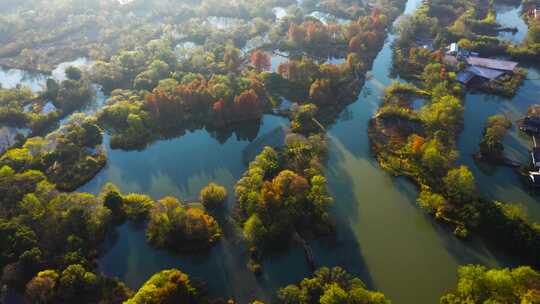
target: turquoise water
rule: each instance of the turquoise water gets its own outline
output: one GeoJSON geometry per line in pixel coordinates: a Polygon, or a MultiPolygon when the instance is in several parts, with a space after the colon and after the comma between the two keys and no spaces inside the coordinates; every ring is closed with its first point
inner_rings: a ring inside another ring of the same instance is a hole
{"type": "Polygon", "coordinates": [[[498,37],[504,40],[515,44],[519,44],[523,42],[527,35],[528,29],[527,25],[521,16],[522,6],[514,7],[506,5],[496,5],[495,10],[497,14],[497,21],[501,26],[506,27],[516,28],[518,32],[500,32],[498,37]]]}

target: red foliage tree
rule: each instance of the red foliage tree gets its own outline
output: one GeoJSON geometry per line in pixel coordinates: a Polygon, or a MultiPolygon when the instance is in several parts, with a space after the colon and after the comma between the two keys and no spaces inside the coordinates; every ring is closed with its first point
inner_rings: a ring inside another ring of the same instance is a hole
{"type": "Polygon", "coordinates": [[[378,37],[376,33],[372,31],[369,31],[364,34],[365,45],[369,46],[368,47],[368,48],[373,49],[377,45],[378,37]]]}
{"type": "Polygon", "coordinates": [[[282,77],[287,78],[288,78],[288,63],[282,63],[278,65],[277,71],[282,77]]]}
{"type": "Polygon", "coordinates": [[[359,34],[355,36],[349,41],[349,51],[355,53],[359,54],[362,53],[365,49],[364,41],[363,40],[361,35],[359,34]]]}
{"type": "Polygon", "coordinates": [[[170,92],[166,91],[159,87],[155,88],[152,93],[148,94],[145,98],[146,105],[150,112],[163,122],[168,123],[177,120],[181,120],[185,118],[187,114],[203,113],[208,111],[212,104],[213,98],[208,90],[206,81],[202,76],[187,84],[182,84],[178,85],[170,92]]]}
{"type": "Polygon", "coordinates": [[[225,125],[227,121],[227,117],[225,107],[225,103],[223,99],[219,100],[213,104],[212,109],[213,114],[214,122],[217,126],[223,126],[225,125]]]}
{"type": "Polygon", "coordinates": [[[253,120],[260,119],[263,111],[261,102],[259,97],[255,91],[251,89],[252,90],[245,91],[235,98],[234,103],[234,109],[238,120],[253,120]]]}
{"type": "Polygon", "coordinates": [[[318,79],[311,84],[309,91],[309,96],[311,100],[318,105],[331,103],[336,101],[336,98],[332,98],[333,94],[332,95],[332,90],[330,80],[326,79],[318,79]]]}
{"type": "Polygon", "coordinates": [[[251,62],[252,64],[258,72],[266,71],[270,70],[271,66],[271,61],[270,56],[266,53],[260,50],[255,50],[251,55],[251,62]]]}
{"type": "Polygon", "coordinates": [[[289,27],[288,34],[288,38],[293,44],[298,45],[302,45],[304,40],[305,35],[305,31],[301,27],[296,24],[291,24],[289,27]]]}

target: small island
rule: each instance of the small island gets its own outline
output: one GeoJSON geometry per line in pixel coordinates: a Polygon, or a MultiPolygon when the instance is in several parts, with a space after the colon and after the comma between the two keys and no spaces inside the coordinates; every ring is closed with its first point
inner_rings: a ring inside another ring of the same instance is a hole
{"type": "Polygon", "coordinates": [[[503,139],[512,125],[512,123],[509,119],[502,115],[496,115],[489,117],[484,130],[482,139],[479,145],[480,149],[476,157],[481,160],[496,164],[507,163],[503,153],[504,151],[504,146],[502,143],[503,139]]]}
{"type": "Polygon", "coordinates": [[[186,206],[177,199],[172,197],[165,197],[155,203],[150,211],[147,232],[147,238],[150,243],[160,248],[166,248],[177,252],[199,250],[208,248],[216,242],[221,236],[221,230],[215,219],[200,208],[186,206]]]}

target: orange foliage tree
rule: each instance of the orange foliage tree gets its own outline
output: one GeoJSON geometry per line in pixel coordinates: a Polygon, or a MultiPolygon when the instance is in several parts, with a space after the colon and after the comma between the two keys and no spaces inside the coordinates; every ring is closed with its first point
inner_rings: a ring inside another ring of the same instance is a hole
{"type": "Polygon", "coordinates": [[[259,97],[256,92],[252,88],[242,93],[234,99],[234,108],[237,120],[253,120],[260,119],[262,115],[263,111],[261,102],[259,97]]]}
{"type": "Polygon", "coordinates": [[[270,70],[271,66],[271,60],[269,55],[261,50],[255,50],[251,55],[251,62],[257,71],[258,72],[266,71],[270,70]]]}

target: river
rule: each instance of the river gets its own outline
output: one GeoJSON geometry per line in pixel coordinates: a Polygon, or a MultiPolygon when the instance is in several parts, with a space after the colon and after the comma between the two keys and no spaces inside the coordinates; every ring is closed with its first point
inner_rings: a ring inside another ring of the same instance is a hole
{"type": "MultiPolygon", "coordinates": [[[[368,121],[377,109],[383,88],[391,83],[389,76],[391,65],[391,44],[395,36],[390,36],[374,63],[370,78],[357,101],[346,109],[337,123],[329,128],[330,145],[327,172],[330,189],[335,199],[332,210],[337,226],[337,239],[316,241],[312,243],[317,265],[335,266],[339,265],[363,279],[369,287],[380,290],[397,303],[436,303],[440,296],[456,284],[458,264],[480,263],[495,267],[500,265],[489,250],[478,241],[461,242],[452,233],[433,221],[418,208],[415,202],[417,191],[413,185],[403,179],[395,179],[381,170],[370,153],[367,132],[368,121]]],[[[145,243],[144,230],[126,224],[118,229],[118,239],[100,261],[100,267],[105,273],[118,276],[135,289],[154,273],[162,269],[178,267],[194,277],[206,280],[211,294],[235,297],[242,304],[254,296],[266,300],[275,293],[276,288],[298,281],[310,272],[300,247],[264,259],[264,274],[259,280],[245,270],[246,258],[245,249],[228,236],[206,256],[177,256],[154,249],[145,243]]],[[[233,139],[219,145],[206,131],[200,130],[171,141],[158,142],[142,152],[122,152],[110,151],[110,166],[84,189],[94,192],[107,180],[115,181],[125,190],[144,190],[156,197],[171,194],[176,194],[188,199],[195,197],[199,189],[212,179],[225,184],[229,190],[245,168],[246,163],[239,160],[243,144],[233,139]],[[204,157],[200,157],[200,151],[205,151],[204,157]]],[[[405,11],[410,14],[419,6],[420,0],[410,0],[405,11]]],[[[271,130],[274,123],[266,120],[261,129],[271,130]]]]}
{"type": "MultiPolygon", "coordinates": [[[[494,268],[509,265],[508,260],[476,239],[463,241],[453,236],[452,232],[426,215],[416,204],[417,188],[404,178],[394,178],[381,170],[370,151],[367,133],[368,122],[378,108],[384,87],[390,84],[391,45],[396,36],[390,35],[375,61],[369,78],[357,100],[346,109],[336,123],[327,129],[330,142],[327,174],[330,190],[335,200],[331,212],[336,222],[337,232],[336,238],[311,242],[317,266],[341,266],[362,279],[369,287],[384,292],[394,303],[417,304],[438,302],[441,295],[455,287],[458,265],[478,262],[494,268]]],[[[189,201],[195,200],[200,189],[212,180],[225,185],[232,195],[235,181],[240,177],[249,162],[264,145],[280,145],[288,124],[286,120],[270,115],[264,117],[260,126],[249,130],[246,135],[218,136],[205,130],[190,131],[178,138],[158,141],[141,151],[111,150],[106,139],[109,161],[106,168],[79,190],[95,193],[107,182],[114,182],[124,191],[145,192],[157,199],[167,195],[174,195],[189,201]]],[[[254,297],[268,301],[278,288],[298,281],[310,274],[302,249],[298,247],[266,257],[263,262],[264,274],[258,279],[246,269],[247,256],[245,244],[235,238],[235,232],[226,215],[217,218],[225,229],[225,237],[206,254],[192,256],[175,254],[155,249],[146,243],[144,229],[128,224],[119,227],[99,260],[99,269],[106,274],[119,277],[135,290],[153,274],[163,269],[176,267],[188,273],[192,278],[207,281],[210,295],[233,297],[240,303],[246,303],[254,297]]],[[[514,119],[526,111],[529,104],[534,103],[540,84],[538,80],[527,80],[514,99],[502,99],[479,93],[468,93],[465,102],[465,128],[459,140],[460,162],[468,165],[474,173],[483,194],[491,198],[522,203],[534,219],[540,219],[540,210],[537,197],[529,193],[514,173],[505,168],[485,168],[474,163],[469,155],[476,151],[485,119],[494,113],[511,112],[514,119]]],[[[530,139],[517,131],[515,127],[505,141],[508,155],[520,160],[526,160],[530,139]]],[[[422,0],[409,0],[405,12],[413,13],[422,0]]],[[[538,78],[538,70],[530,69],[530,79],[538,78]]],[[[229,196],[228,211],[233,203],[233,195],[229,196]]],[[[275,57],[274,69],[281,59],[275,57]]],[[[5,79],[5,73],[0,75],[3,84],[5,79]]]]}

